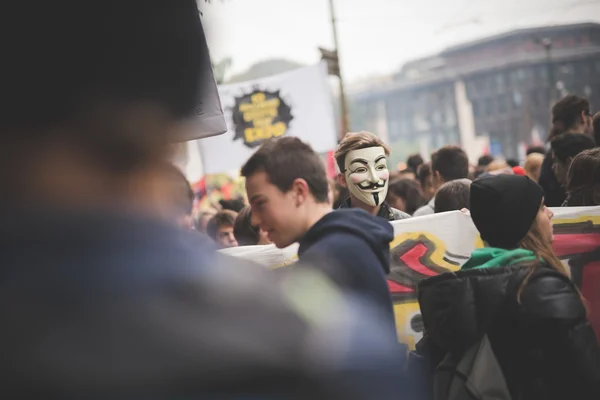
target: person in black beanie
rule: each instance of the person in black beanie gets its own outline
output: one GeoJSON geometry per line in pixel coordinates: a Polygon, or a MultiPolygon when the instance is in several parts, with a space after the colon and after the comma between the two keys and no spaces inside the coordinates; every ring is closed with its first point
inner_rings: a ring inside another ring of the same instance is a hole
{"type": "Polygon", "coordinates": [[[472,183],[470,194],[471,217],[486,244],[484,248],[475,250],[470,258],[458,272],[442,274],[425,280],[419,284],[418,293],[425,331],[424,339],[417,345],[418,352],[429,355],[432,365],[437,365],[448,354],[460,355],[487,334],[496,358],[502,370],[511,398],[556,400],[565,398],[600,399],[600,350],[593,330],[587,319],[585,306],[578,290],[569,278],[568,272],[552,250],[552,212],[544,206],[542,189],[527,177],[512,175],[498,175],[477,180],[472,183]]]}

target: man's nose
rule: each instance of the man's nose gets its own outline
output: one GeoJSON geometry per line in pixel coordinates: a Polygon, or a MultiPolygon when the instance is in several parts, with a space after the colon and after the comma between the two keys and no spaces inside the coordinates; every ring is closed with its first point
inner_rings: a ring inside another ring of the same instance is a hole
{"type": "Polygon", "coordinates": [[[378,182],[379,180],[379,176],[378,178],[377,173],[374,167],[369,167],[369,179],[373,182],[378,182]]]}

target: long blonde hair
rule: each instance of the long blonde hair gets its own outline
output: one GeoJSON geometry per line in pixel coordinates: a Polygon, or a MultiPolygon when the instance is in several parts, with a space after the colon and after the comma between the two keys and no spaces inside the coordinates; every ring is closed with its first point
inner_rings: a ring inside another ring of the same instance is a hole
{"type": "Polygon", "coordinates": [[[544,237],[537,219],[536,218],[527,234],[520,242],[519,247],[533,252],[538,260],[533,262],[528,266],[529,270],[519,289],[517,296],[517,299],[520,305],[521,295],[530,278],[540,265],[541,261],[557,272],[569,277],[568,270],[555,254],[549,241],[544,237]]]}

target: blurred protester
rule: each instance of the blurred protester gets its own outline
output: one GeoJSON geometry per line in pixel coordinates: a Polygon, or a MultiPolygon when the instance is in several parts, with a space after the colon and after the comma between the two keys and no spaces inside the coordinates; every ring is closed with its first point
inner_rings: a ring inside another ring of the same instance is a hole
{"type": "Polygon", "coordinates": [[[163,174],[164,180],[158,186],[158,197],[162,198],[162,206],[168,219],[177,223],[177,225],[187,230],[193,229],[193,220],[192,213],[195,195],[185,175],[174,165],[170,163],[164,163],[163,174]]]}
{"type": "Polygon", "coordinates": [[[193,0],[106,0],[91,12],[89,3],[72,0],[5,1],[0,16],[2,59],[0,120],[2,197],[0,239],[3,280],[0,305],[2,356],[0,391],[4,397],[37,398],[371,398],[374,392],[387,399],[398,394],[397,372],[400,367],[396,334],[379,327],[381,318],[366,302],[340,292],[321,274],[307,266],[301,274],[290,274],[284,290],[266,270],[218,255],[211,241],[166,222],[157,215],[152,197],[169,153],[169,142],[183,137],[188,115],[197,118],[197,108],[207,91],[203,74],[210,66],[197,3],[193,0]]]}
{"type": "Polygon", "coordinates": [[[196,231],[206,234],[207,233],[206,229],[209,221],[216,215],[217,211],[218,210],[210,208],[211,209],[204,209],[200,210],[195,219],[194,225],[196,231]]]}
{"type": "MultiPolygon", "coordinates": [[[[454,146],[444,146],[432,154],[431,160],[431,165],[433,180],[433,185],[436,191],[445,183],[454,180],[467,178],[469,173],[469,163],[467,155],[460,147],[454,146]]],[[[433,214],[435,211],[435,195],[426,205],[418,209],[414,214],[415,217],[433,214]]]]}
{"type": "Polygon", "coordinates": [[[542,146],[529,146],[526,151],[526,156],[528,156],[532,154],[538,154],[545,155],[546,153],[546,149],[542,146]]]}
{"type": "Polygon", "coordinates": [[[417,181],[408,179],[397,179],[390,183],[388,194],[388,202],[390,206],[406,213],[410,215],[416,211],[420,207],[426,203],[421,191],[420,185],[417,181]]]}
{"type": "Polygon", "coordinates": [[[563,186],[567,177],[567,173],[574,157],[583,151],[596,147],[596,144],[593,138],[589,136],[573,133],[566,133],[556,136],[551,142],[551,147],[553,159],[552,169],[557,180],[563,186]]]}
{"type": "Polygon", "coordinates": [[[223,210],[216,213],[214,217],[207,223],[207,235],[216,242],[219,248],[224,248],[237,247],[238,243],[233,230],[235,221],[238,215],[236,212],[229,210],[223,210]]]}
{"type": "Polygon", "coordinates": [[[467,179],[457,179],[443,184],[437,192],[435,199],[435,213],[447,212],[456,210],[459,211],[463,209],[469,209],[469,201],[471,180],[467,179]]]}
{"type": "Polygon", "coordinates": [[[507,158],[506,163],[510,168],[513,168],[519,166],[519,161],[515,159],[508,159],[507,158]]]}
{"type": "Polygon", "coordinates": [[[271,243],[267,237],[267,233],[257,226],[252,225],[251,220],[251,209],[248,205],[239,213],[235,220],[233,232],[239,246],[266,245],[271,243]]]}
{"type": "Polygon", "coordinates": [[[417,175],[425,201],[428,202],[432,199],[435,194],[435,188],[433,184],[433,175],[431,170],[431,166],[428,162],[424,164],[422,164],[418,171],[417,175]]]}
{"type": "Polygon", "coordinates": [[[494,163],[494,158],[490,155],[486,154],[479,157],[477,166],[486,169],[493,161],[494,163]]]}
{"type": "Polygon", "coordinates": [[[387,158],[390,152],[387,145],[371,132],[348,133],[339,144],[334,156],[340,172],[338,176],[339,183],[349,189],[350,197],[342,204],[341,208],[361,208],[370,214],[384,218],[389,221],[400,220],[411,216],[391,207],[386,202],[390,175],[387,164],[387,158]]]}
{"type": "Polygon", "coordinates": [[[507,162],[503,160],[495,160],[488,164],[488,165],[486,169],[486,172],[493,172],[501,170],[509,169],[511,168],[507,162]]]}
{"type": "MultiPolygon", "coordinates": [[[[552,108],[552,126],[548,140],[551,141],[560,134],[567,133],[573,133],[591,135],[592,131],[592,120],[589,103],[586,99],[575,95],[568,95],[556,103],[552,108]]],[[[555,176],[552,166],[553,162],[552,151],[549,149],[545,156],[541,171],[539,182],[540,186],[544,189],[545,199],[545,204],[549,207],[558,207],[564,202],[566,195],[564,189],[555,176]]]]}
{"type": "MultiPolygon", "coordinates": [[[[387,314],[390,328],[395,325],[392,303],[386,279],[390,262],[389,244],[393,237],[393,228],[387,221],[371,215],[359,208],[344,209],[333,212],[328,201],[328,184],[325,167],[317,153],[308,145],[293,136],[266,141],[250,158],[240,172],[246,179],[246,190],[252,209],[252,224],[259,227],[268,233],[268,238],[280,249],[299,242],[298,260],[317,266],[341,287],[372,300],[387,314]]],[[[363,154],[360,162],[356,161],[346,168],[360,169],[359,173],[372,174],[376,172],[362,170],[361,168],[383,172],[379,158],[384,156],[383,147],[377,147],[378,155],[363,154]],[[377,159],[374,165],[368,165],[377,159]]]]}
{"type": "Polygon", "coordinates": [[[600,145],[600,112],[598,112],[594,115],[593,122],[593,136],[597,144],[600,145]]]}
{"type": "Polygon", "coordinates": [[[412,169],[408,168],[405,169],[400,171],[399,172],[397,179],[407,179],[414,180],[416,179],[416,175],[412,169]]]}
{"type": "Polygon", "coordinates": [[[566,186],[567,198],[563,206],[577,207],[588,206],[596,206],[600,205],[600,148],[596,148],[588,150],[582,152],[574,158],[569,168],[566,180],[566,186]]]}
{"type": "MultiPolygon", "coordinates": [[[[598,399],[600,395],[600,353],[594,332],[586,316],[586,309],[579,291],[570,279],[566,268],[553,252],[552,212],[543,205],[543,190],[527,177],[499,175],[474,181],[471,186],[470,202],[472,219],[487,247],[475,250],[470,258],[459,271],[440,275],[421,282],[418,289],[420,306],[425,328],[425,338],[417,347],[429,352],[431,365],[438,365],[448,352],[459,358],[486,334],[509,390],[512,399],[598,399]]],[[[491,361],[489,357],[480,362],[487,363],[491,361]]]]}
{"type": "Polygon", "coordinates": [[[238,213],[246,206],[243,200],[241,199],[231,199],[229,200],[223,199],[219,201],[222,210],[229,210],[238,213]]]}
{"type": "Polygon", "coordinates": [[[420,166],[424,164],[424,161],[421,155],[417,153],[418,154],[413,154],[409,156],[406,163],[408,168],[412,170],[416,177],[420,166]]]}
{"type": "Polygon", "coordinates": [[[524,169],[527,176],[534,181],[538,182],[541,171],[542,164],[544,159],[544,153],[532,152],[526,158],[524,165],[524,169]]]}

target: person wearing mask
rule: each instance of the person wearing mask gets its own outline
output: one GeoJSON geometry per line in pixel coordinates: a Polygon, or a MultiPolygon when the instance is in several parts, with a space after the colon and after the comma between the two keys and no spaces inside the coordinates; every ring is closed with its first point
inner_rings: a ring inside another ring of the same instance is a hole
{"type": "Polygon", "coordinates": [[[381,217],[389,221],[399,220],[409,218],[410,215],[393,208],[386,202],[389,187],[390,173],[388,169],[387,160],[390,154],[389,147],[374,134],[365,131],[356,133],[348,133],[339,144],[335,154],[336,162],[340,172],[337,178],[340,184],[348,188],[350,195],[340,208],[360,208],[372,215],[381,217]]]}
{"type": "Polygon", "coordinates": [[[587,311],[578,289],[569,278],[569,273],[553,251],[552,212],[544,205],[542,189],[527,177],[511,175],[499,175],[477,180],[471,184],[470,203],[470,215],[487,247],[476,250],[458,272],[444,274],[422,281],[419,286],[419,299],[425,330],[425,339],[419,346],[428,350],[434,365],[449,352],[461,354],[486,333],[513,399],[597,399],[600,395],[600,351],[595,334],[586,316],[587,311]]]}
{"type": "Polygon", "coordinates": [[[419,208],[425,204],[426,202],[423,196],[420,185],[416,180],[402,178],[394,180],[390,184],[388,194],[388,203],[394,208],[411,215],[419,208]]]}
{"type": "Polygon", "coordinates": [[[234,236],[240,246],[266,245],[271,243],[267,237],[267,233],[259,227],[252,225],[251,220],[251,210],[250,206],[246,206],[238,215],[235,220],[233,231],[234,236]]]}
{"type": "Polygon", "coordinates": [[[572,162],[567,175],[565,188],[567,193],[567,198],[562,206],[577,207],[596,206],[600,205],[600,148],[596,147],[582,152],[575,157],[572,162]]]}
{"type": "MultiPolygon", "coordinates": [[[[592,135],[592,120],[589,102],[584,98],[574,95],[568,95],[556,103],[552,108],[552,126],[548,140],[551,141],[559,135],[565,133],[572,133],[588,135],[592,135]]],[[[539,180],[539,184],[543,188],[545,197],[545,204],[549,207],[557,207],[561,206],[567,196],[564,189],[556,177],[552,166],[553,164],[552,151],[548,150],[543,163],[539,180]]]]}
{"type": "Polygon", "coordinates": [[[436,194],[435,201],[435,213],[438,213],[465,209],[469,209],[469,203],[471,180],[467,179],[458,179],[446,183],[440,187],[436,194]]]}
{"type": "Polygon", "coordinates": [[[533,180],[533,181],[538,182],[541,171],[542,164],[544,160],[544,155],[537,152],[533,152],[528,155],[527,156],[525,161],[524,168],[526,176],[533,180]]]}
{"type": "Polygon", "coordinates": [[[574,157],[583,151],[596,147],[596,143],[592,137],[585,135],[570,133],[565,133],[555,137],[551,142],[551,146],[553,159],[553,171],[558,182],[562,185],[565,183],[568,171],[574,157]]]}
{"type": "Polygon", "coordinates": [[[336,289],[323,274],[306,265],[304,277],[291,273],[285,289],[267,270],[220,255],[207,237],[183,230],[156,210],[155,189],[164,183],[164,164],[171,154],[170,143],[191,135],[187,129],[198,129],[198,107],[214,87],[209,76],[210,60],[196,0],[105,0],[96,8],[77,0],[4,1],[0,18],[2,60],[0,124],[0,173],[3,186],[0,214],[0,250],[3,274],[0,305],[2,362],[0,381],[1,397],[40,398],[170,399],[185,398],[369,398],[376,392],[389,399],[402,389],[395,380],[402,361],[390,351],[398,347],[396,335],[378,327],[381,319],[367,303],[336,289]],[[314,304],[315,286],[322,299],[337,299],[314,304]]]}
{"type": "MultiPolygon", "coordinates": [[[[315,265],[335,282],[339,287],[373,301],[388,316],[388,327],[394,331],[395,321],[391,297],[389,292],[386,276],[389,272],[390,253],[389,244],[393,238],[393,228],[386,220],[368,213],[360,208],[350,208],[333,211],[329,202],[328,182],[325,167],[320,157],[311,147],[295,137],[284,137],[266,141],[249,159],[241,170],[241,175],[246,178],[246,189],[251,208],[251,223],[268,233],[268,238],[280,249],[299,242],[298,255],[299,261],[315,265]]],[[[371,174],[370,170],[383,171],[376,166],[385,165],[383,149],[379,147],[381,155],[363,154],[359,162],[352,158],[353,163],[347,167],[359,174],[371,174]]],[[[382,192],[373,190],[369,196],[382,192]]],[[[362,182],[362,177],[355,182],[362,182]]]]}
{"type": "Polygon", "coordinates": [[[234,224],[238,215],[236,212],[229,210],[221,210],[207,223],[207,235],[214,240],[218,247],[222,249],[232,247],[237,247],[238,243],[234,234],[234,224]]]}
{"type": "MultiPolygon", "coordinates": [[[[468,158],[464,150],[457,146],[444,146],[432,154],[431,161],[431,165],[433,181],[433,186],[436,192],[444,183],[454,180],[467,178],[469,174],[469,165],[468,158]]],[[[417,210],[414,214],[415,217],[433,214],[435,213],[435,195],[428,203],[417,210]]]]}

